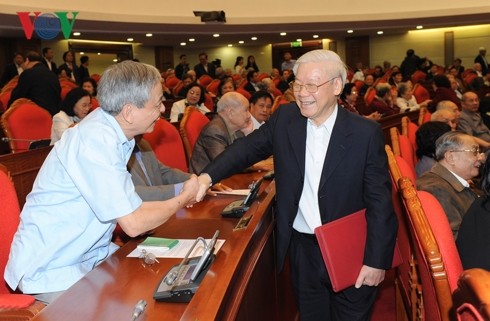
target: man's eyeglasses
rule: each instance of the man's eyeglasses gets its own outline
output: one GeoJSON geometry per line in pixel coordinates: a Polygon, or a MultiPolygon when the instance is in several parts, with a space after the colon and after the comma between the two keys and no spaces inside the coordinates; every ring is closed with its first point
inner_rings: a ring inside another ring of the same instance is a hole
{"type": "Polygon", "coordinates": [[[304,86],[307,92],[312,93],[316,93],[320,87],[324,85],[337,78],[339,77],[334,77],[330,79],[323,83],[318,85],[314,84],[309,84],[301,85],[295,82],[292,82],[290,86],[294,92],[300,92],[304,86]]]}
{"type": "Polygon", "coordinates": [[[481,152],[481,151],[479,147],[474,147],[471,149],[454,150],[451,150],[451,152],[471,152],[474,156],[478,156],[481,152]]]}
{"type": "Polygon", "coordinates": [[[147,252],[145,249],[142,249],[140,254],[139,258],[143,259],[144,263],[148,265],[152,265],[159,262],[156,257],[155,254],[147,252]]]}

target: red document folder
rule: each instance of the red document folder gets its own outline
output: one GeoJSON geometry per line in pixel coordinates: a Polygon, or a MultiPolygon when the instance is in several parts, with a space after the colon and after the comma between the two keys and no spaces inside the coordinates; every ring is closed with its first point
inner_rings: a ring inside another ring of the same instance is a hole
{"type": "MultiPolygon", "coordinates": [[[[356,281],[363,264],[363,260],[366,240],[367,226],[365,215],[366,209],[362,210],[323,225],[315,229],[315,233],[332,285],[334,291],[339,292],[346,288],[354,285],[356,281]]],[[[402,264],[402,256],[396,242],[393,260],[392,267],[402,264]]]]}

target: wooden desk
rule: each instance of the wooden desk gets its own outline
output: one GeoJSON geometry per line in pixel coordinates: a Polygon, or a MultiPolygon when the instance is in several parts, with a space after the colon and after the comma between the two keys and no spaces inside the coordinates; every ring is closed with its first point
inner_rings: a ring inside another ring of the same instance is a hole
{"type": "MultiPolygon", "coordinates": [[[[195,321],[228,320],[294,320],[297,314],[293,302],[288,273],[276,274],[273,234],[275,189],[273,183],[264,182],[259,196],[246,214],[253,216],[247,229],[232,231],[239,219],[223,219],[220,215],[221,210],[229,203],[237,199],[237,196],[225,196],[209,197],[192,208],[180,210],[167,222],[155,230],[155,235],[172,238],[195,238],[199,236],[211,238],[217,228],[221,231],[219,238],[226,240],[197,292],[189,304],[156,302],[152,296],[158,284],[172,266],[179,263],[181,259],[164,259],[152,266],[145,266],[141,259],[126,257],[142,239],[131,241],[69,289],[60,297],[42,311],[34,320],[41,321],[75,321],[130,320],[134,307],[138,300],[145,299],[148,303],[145,314],[140,317],[140,321],[183,320],[195,321]]],[[[238,174],[225,182],[230,186],[236,188],[246,188],[251,181],[259,177],[260,173],[238,174]]]]}

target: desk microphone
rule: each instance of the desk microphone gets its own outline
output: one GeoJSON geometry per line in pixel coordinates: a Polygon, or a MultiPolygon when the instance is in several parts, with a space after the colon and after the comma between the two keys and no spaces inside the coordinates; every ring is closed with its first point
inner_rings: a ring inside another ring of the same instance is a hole
{"type": "Polygon", "coordinates": [[[135,321],[145,310],[147,305],[147,303],[145,300],[141,299],[142,300],[139,300],[135,306],[131,320],[131,321],[135,321]]]}

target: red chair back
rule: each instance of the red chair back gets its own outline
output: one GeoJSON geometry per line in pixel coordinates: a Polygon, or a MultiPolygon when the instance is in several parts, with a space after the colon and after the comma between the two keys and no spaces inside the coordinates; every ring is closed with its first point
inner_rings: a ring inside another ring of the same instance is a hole
{"type": "Polygon", "coordinates": [[[158,160],[169,167],[176,168],[186,172],[188,171],[186,156],[183,143],[180,134],[176,127],[164,119],[160,118],[155,124],[153,132],[144,134],[143,138],[148,141],[154,152],[158,160]]]}
{"type": "Polygon", "coordinates": [[[91,106],[90,111],[92,111],[99,107],[100,105],[98,101],[95,97],[92,97],[91,100],[91,106]]]}
{"type": "Polygon", "coordinates": [[[38,140],[50,139],[52,123],[52,118],[48,111],[29,100],[24,98],[16,100],[6,112],[2,115],[1,122],[7,138],[12,139],[8,142],[13,153],[28,150],[31,142],[38,140]]]}
{"type": "Polygon", "coordinates": [[[7,108],[7,106],[11,96],[11,91],[2,91],[0,94],[0,111],[5,111],[7,108]]]}
{"type": "MultiPolygon", "coordinates": [[[[18,227],[20,220],[20,208],[16,192],[7,170],[4,166],[0,164],[0,194],[1,214],[0,235],[0,274],[3,276],[8,259],[11,245],[14,235],[18,227]]],[[[0,294],[7,294],[12,292],[2,277],[0,283],[0,294]]]]}
{"type": "Polygon", "coordinates": [[[400,135],[399,137],[400,151],[400,155],[407,163],[410,167],[414,169],[415,168],[416,160],[414,149],[408,137],[404,135],[400,135]]]}
{"type": "Polygon", "coordinates": [[[411,78],[412,78],[413,85],[414,84],[416,84],[420,82],[424,82],[426,80],[426,76],[427,76],[425,72],[418,70],[414,72],[411,78]]]}
{"type": "Polygon", "coordinates": [[[170,76],[165,79],[165,86],[171,90],[181,81],[180,79],[174,76],[170,76]]]}
{"type": "Polygon", "coordinates": [[[198,79],[198,83],[203,87],[205,88],[210,84],[213,79],[212,77],[206,74],[204,74],[198,79]]]}
{"type": "Polygon", "coordinates": [[[248,100],[250,100],[251,96],[250,92],[249,92],[243,88],[239,87],[240,88],[237,88],[236,92],[240,93],[241,94],[248,100]]]}
{"type": "Polygon", "coordinates": [[[214,101],[212,97],[209,93],[205,93],[205,99],[204,104],[210,111],[214,111],[214,101]]]}
{"type": "Polygon", "coordinates": [[[213,79],[206,88],[206,90],[210,93],[214,94],[215,96],[218,95],[218,88],[221,81],[218,79],[213,79]]]}
{"type": "Polygon", "coordinates": [[[417,84],[414,85],[413,91],[413,95],[415,96],[417,103],[419,103],[419,104],[429,99],[430,99],[430,94],[428,90],[423,86],[422,85],[417,83],[417,84]]]}
{"type": "Polygon", "coordinates": [[[185,110],[184,115],[180,123],[180,135],[181,135],[188,161],[190,160],[194,146],[197,140],[202,129],[210,120],[194,107],[187,107],[185,110]]]}
{"type": "Polygon", "coordinates": [[[376,89],[373,87],[369,87],[364,96],[364,101],[366,105],[366,106],[370,106],[371,103],[374,99],[376,95],[376,89]]]}

